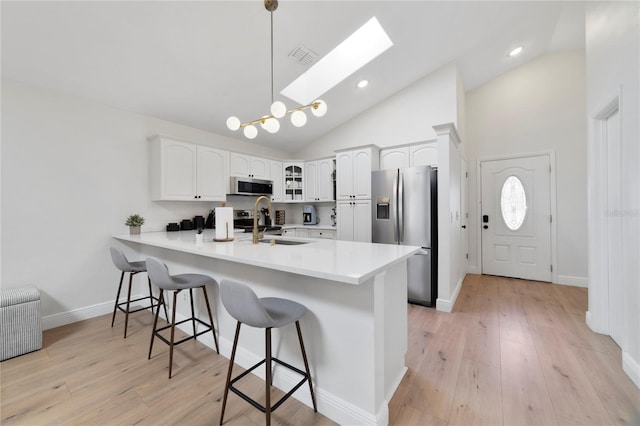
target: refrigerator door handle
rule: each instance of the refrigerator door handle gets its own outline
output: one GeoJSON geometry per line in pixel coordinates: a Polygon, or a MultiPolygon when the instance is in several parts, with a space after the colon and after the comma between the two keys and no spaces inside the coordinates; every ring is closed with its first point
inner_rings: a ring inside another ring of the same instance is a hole
{"type": "Polygon", "coordinates": [[[393,233],[394,243],[399,242],[398,236],[398,172],[397,170],[394,177],[393,186],[393,196],[392,200],[393,210],[393,233]]]}
{"type": "Polygon", "coordinates": [[[396,200],[397,202],[398,220],[397,218],[398,228],[398,242],[401,243],[404,239],[404,214],[403,210],[404,198],[404,192],[403,177],[400,170],[398,173],[398,196],[396,200]]]}

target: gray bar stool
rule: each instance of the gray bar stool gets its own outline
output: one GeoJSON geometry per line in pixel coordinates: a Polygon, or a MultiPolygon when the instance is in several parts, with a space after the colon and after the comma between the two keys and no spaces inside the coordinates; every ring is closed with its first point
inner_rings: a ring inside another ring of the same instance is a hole
{"type": "Polygon", "coordinates": [[[158,313],[156,312],[150,345],[148,358],[150,360],[155,336],[170,346],[169,371],[169,380],[172,375],[173,353],[174,346],[185,342],[191,339],[198,339],[196,337],[211,331],[212,333],[217,353],[219,353],[218,343],[206,289],[206,285],[211,284],[215,284],[215,280],[207,275],[199,274],[188,274],[170,275],[166,266],[158,260],[153,258],[147,258],[146,263],[148,274],[152,283],[160,288],[160,300],[164,304],[164,291],[173,291],[173,302],[171,324],[157,329],[158,313]],[[176,323],[176,307],[178,294],[184,290],[189,290],[191,310],[191,317],[176,323]],[[210,323],[207,323],[195,317],[193,297],[193,288],[201,288],[203,292],[210,323]],[[174,343],[175,330],[175,326],[192,321],[193,335],[174,343]],[[170,341],[163,337],[160,332],[169,328],[171,329],[170,336],[170,341]],[[196,321],[208,328],[200,332],[196,332],[196,321]]]}
{"type": "Polygon", "coordinates": [[[307,311],[306,307],[294,301],[278,298],[258,298],[251,288],[243,284],[228,280],[223,280],[220,285],[220,293],[222,302],[228,312],[237,322],[234,340],[225,387],[220,423],[222,426],[229,389],[235,393],[255,407],[266,414],[266,425],[270,426],[271,414],[306,381],[309,385],[314,411],[317,412],[316,403],[306,354],[300,327],[299,320],[307,311]],[[231,378],[240,329],[242,323],[253,327],[265,329],[265,337],[266,343],[265,358],[232,380],[231,378]],[[271,328],[278,328],[292,323],[296,324],[297,332],[305,367],[305,372],[271,356],[271,328]],[[270,395],[270,389],[272,381],[271,372],[272,361],[290,369],[303,376],[302,380],[294,386],[291,390],[272,406],[270,395]],[[232,385],[263,364],[265,364],[266,374],[265,382],[266,388],[266,402],[264,407],[232,385]]]}
{"type": "MultiPolygon", "coordinates": [[[[160,308],[160,299],[154,296],[152,291],[150,279],[148,277],[149,295],[131,300],[132,282],[133,276],[141,272],[147,272],[145,261],[139,261],[129,262],[123,252],[111,246],[110,250],[112,261],[117,268],[122,271],[119,285],[113,311],[111,327],[113,327],[116,313],[118,309],[125,313],[124,339],[127,337],[128,319],[130,313],[134,313],[146,309],[151,309],[152,315],[154,307],[160,308]],[[125,273],[129,273],[129,287],[126,302],[119,302],[123,282],[125,273]],[[147,306],[131,310],[130,303],[149,299],[149,306],[147,306]]],[[[166,307],[163,303],[165,315],[167,315],[166,307]]]]}

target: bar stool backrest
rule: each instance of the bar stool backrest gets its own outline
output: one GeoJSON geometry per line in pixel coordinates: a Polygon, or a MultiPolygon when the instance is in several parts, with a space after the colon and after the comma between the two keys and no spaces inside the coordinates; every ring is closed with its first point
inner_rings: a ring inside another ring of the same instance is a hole
{"type": "Polygon", "coordinates": [[[244,284],[226,279],[221,281],[220,286],[220,296],[223,304],[231,316],[241,323],[258,328],[270,328],[277,326],[275,322],[266,310],[253,290],[244,284]]]}
{"type": "Polygon", "coordinates": [[[131,265],[122,251],[114,247],[110,247],[111,256],[112,260],[115,266],[122,271],[127,272],[131,272],[135,269],[131,265]]]}
{"type": "Polygon", "coordinates": [[[185,287],[178,282],[175,278],[170,275],[166,265],[165,265],[157,259],[153,258],[146,258],[145,260],[147,267],[147,273],[152,283],[161,289],[166,290],[175,290],[184,289],[185,287]]]}

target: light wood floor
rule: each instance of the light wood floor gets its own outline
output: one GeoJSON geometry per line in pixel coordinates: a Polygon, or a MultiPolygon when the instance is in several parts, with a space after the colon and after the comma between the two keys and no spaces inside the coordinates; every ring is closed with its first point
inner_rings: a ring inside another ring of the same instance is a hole
{"type": "MultiPolygon", "coordinates": [[[[409,304],[409,349],[407,355],[408,371],[390,404],[391,425],[459,425],[484,424],[491,425],[640,424],[640,392],[622,371],[620,350],[610,338],[592,333],[584,323],[587,300],[586,289],[495,277],[470,275],[466,279],[452,315],[409,304]]],[[[43,350],[2,362],[0,366],[1,394],[0,424],[5,425],[79,424],[84,425],[157,424],[218,424],[227,360],[200,343],[191,341],[176,348],[174,356],[174,378],[167,380],[168,346],[156,342],[153,360],[146,360],[152,316],[143,311],[131,316],[127,340],[122,338],[123,317],[119,316],[112,330],[109,315],[45,331],[43,350]]],[[[291,398],[273,414],[273,424],[294,425],[322,425],[334,423],[291,398]]],[[[263,414],[231,394],[225,417],[228,425],[264,425],[263,414]]],[[[242,388],[258,396],[263,389],[263,382],[250,375],[242,388]]]]}

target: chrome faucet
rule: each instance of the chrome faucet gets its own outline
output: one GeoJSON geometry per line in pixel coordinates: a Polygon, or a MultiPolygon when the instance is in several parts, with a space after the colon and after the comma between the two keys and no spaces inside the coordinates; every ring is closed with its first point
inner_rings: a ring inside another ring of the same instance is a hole
{"type": "Polygon", "coordinates": [[[261,196],[256,199],[254,207],[253,226],[253,244],[258,244],[258,241],[264,237],[264,232],[260,233],[258,230],[258,206],[261,200],[265,200],[267,204],[270,218],[272,215],[272,208],[271,203],[269,198],[265,196],[261,196]]]}

